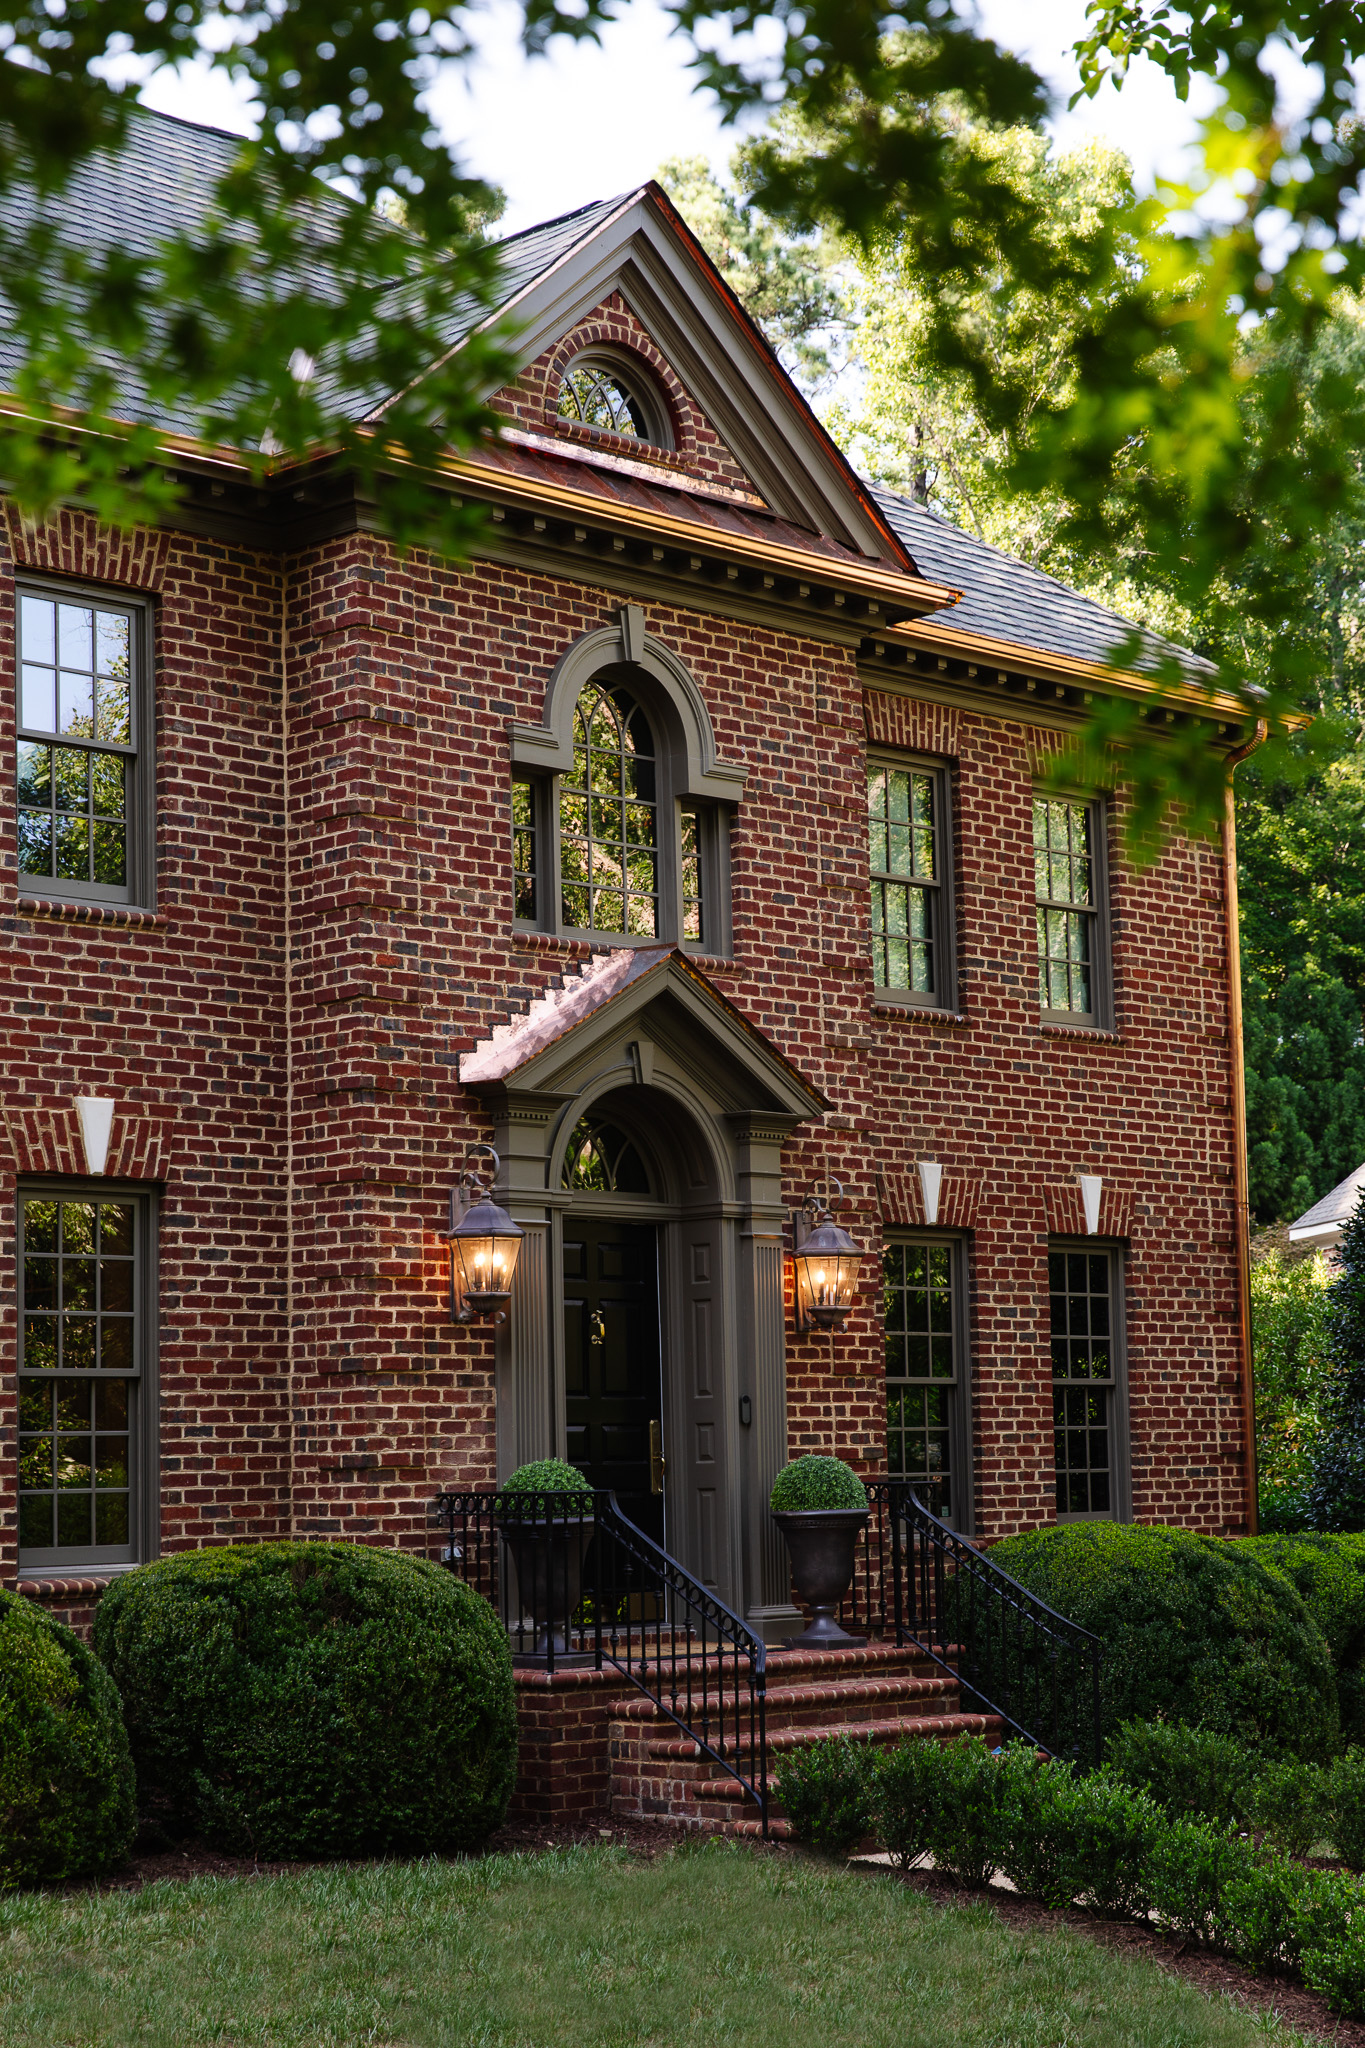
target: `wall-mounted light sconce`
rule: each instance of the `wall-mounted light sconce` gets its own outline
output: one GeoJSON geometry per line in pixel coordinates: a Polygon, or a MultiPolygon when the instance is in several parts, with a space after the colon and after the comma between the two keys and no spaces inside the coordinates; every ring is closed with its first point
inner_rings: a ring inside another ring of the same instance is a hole
{"type": "Polygon", "coordinates": [[[80,1128],[87,1173],[92,1177],[103,1176],[107,1163],[115,1105],[114,1098],[74,1097],[80,1128]]]}
{"type": "Polygon", "coordinates": [[[477,1144],[469,1148],[469,1158],[481,1153],[492,1160],[491,1172],[481,1173],[467,1164],[458,1183],[450,1192],[450,1228],[448,1233],[450,1305],[451,1320],[464,1325],[476,1320],[504,1322],[511,1295],[512,1279],[524,1233],[506,1211],[492,1200],[492,1186],[500,1170],[500,1157],[491,1145],[477,1144]]]}
{"type": "Polygon", "coordinates": [[[799,1210],[793,1212],[796,1328],[799,1333],[814,1327],[831,1330],[841,1327],[853,1307],[861,1249],[832,1219],[832,1203],[843,1199],[843,1189],[836,1180],[813,1187],[799,1210]]]}

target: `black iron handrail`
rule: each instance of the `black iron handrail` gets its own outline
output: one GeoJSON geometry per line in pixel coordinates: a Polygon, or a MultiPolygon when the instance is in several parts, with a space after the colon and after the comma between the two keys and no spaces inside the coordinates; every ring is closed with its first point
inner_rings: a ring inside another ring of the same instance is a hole
{"type": "Polygon", "coordinates": [[[844,1626],[917,1646],[1019,1736],[1050,1753],[1101,1761],[1100,1638],[1056,1611],[928,1509],[907,1481],[869,1481],[867,1488],[872,1513],[843,1615],[844,1626]]]}
{"type": "Polygon", "coordinates": [[[765,1837],[768,1831],[766,1645],[755,1631],[626,1516],[612,1493],[517,1495],[488,1490],[443,1493],[436,1508],[448,1535],[443,1563],[488,1599],[507,1627],[516,1662],[553,1671],[573,1664],[616,1669],[756,1803],[765,1837]]]}

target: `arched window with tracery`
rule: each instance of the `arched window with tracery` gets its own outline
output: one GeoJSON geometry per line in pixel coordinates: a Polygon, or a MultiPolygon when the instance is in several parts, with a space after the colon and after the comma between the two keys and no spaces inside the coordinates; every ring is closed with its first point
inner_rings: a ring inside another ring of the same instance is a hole
{"type": "Polygon", "coordinates": [[[557,411],[560,418],[582,426],[619,434],[654,446],[669,447],[672,443],[667,408],[643,368],[637,371],[618,362],[615,357],[586,352],[575,357],[564,372],[559,389],[557,411]]]}
{"type": "Polygon", "coordinates": [[[652,1193],[647,1168],[633,1140],[614,1123],[587,1115],[575,1127],[569,1139],[561,1179],[564,1188],[581,1192],[624,1193],[646,1195],[652,1193]]]}
{"type": "Polygon", "coordinates": [[[655,738],[648,718],[630,691],[621,684],[595,678],[580,692],[573,721],[573,768],[563,776],[560,791],[560,866],[562,921],[570,929],[653,938],[659,934],[659,849],[655,738]]]}

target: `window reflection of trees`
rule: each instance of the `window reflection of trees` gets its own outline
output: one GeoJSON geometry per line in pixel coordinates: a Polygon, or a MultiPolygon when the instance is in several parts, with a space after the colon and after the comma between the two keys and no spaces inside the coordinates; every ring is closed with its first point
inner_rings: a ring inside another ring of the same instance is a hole
{"type": "Polygon", "coordinates": [[[657,936],[659,902],[655,741],[648,720],[631,693],[620,685],[592,682],[581,693],[574,714],[574,764],[561,783],[560,806],[562,921],[569,928],[643,937],[657,936]]]}

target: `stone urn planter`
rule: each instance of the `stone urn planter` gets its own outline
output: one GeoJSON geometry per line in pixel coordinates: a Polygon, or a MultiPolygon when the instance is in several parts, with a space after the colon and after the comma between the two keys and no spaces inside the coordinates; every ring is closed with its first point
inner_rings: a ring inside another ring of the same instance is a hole
{"type": "Polygon", "coordinates": [[[501,1488],[495,1514],[505,1550],[515,1570],[519,1619],[534,1629],[533,1650],[514,1655],[514,1664],[574,1666],[593,1662],[591,1654],[572,1650],[571,1622],[580,1605],[584,1562],[596,1528],[589,1487],[581,1472],[558,1461],[548,1460],[520,1468],[501,1488]],[[573,1496],[581,1490],[587,1495],[583,1512],[576,1512],[573,1496]]]}
{"type": "Polygon", "coordinates": [[[857,1543],[870,1518],[865,1489],[853,1470],[838,1458],[807,1456],[793,1462],[778,1477],[771,1496],[772,1514],[787,1544],[797,1598],[811,1610],[811,1620],[802,1636],[787,1639],[787,1648],[816,1649],[860,1646],[866,1639],[852,1636],[837,1623],[837,1613],[854,1575],[857,1543]]]}

